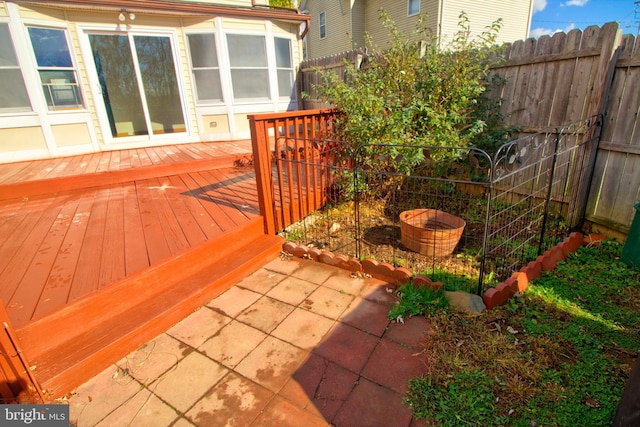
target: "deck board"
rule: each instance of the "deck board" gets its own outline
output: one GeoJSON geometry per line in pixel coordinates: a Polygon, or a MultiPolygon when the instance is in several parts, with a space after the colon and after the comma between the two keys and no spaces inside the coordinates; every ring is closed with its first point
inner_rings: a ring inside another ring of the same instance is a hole
{"type": "Polygon", "coordinates": [[[91,209],[96,191],[92,190],[82,194],[73,217],[70,222],[65,238],[55,260],[38,301],[33,314],[34,318],[42,317],[67,303],[75,271],[78,264],[82,244],[88,225],[87,219],[91,213],[91,209]]]}
{"type": "Polygon", "coordinates": [[[109,189],[109,198],[106,212],[103,245],[103,253],[100,263],[98,289],[102,288],[112,283],[125,277],[125,254],[124,231],[124,224],[127,219],[124,216],[124,193],[122,185],[112,185],[109,189]]]}
{"type": "Polygon", "coordinates": [[[66,200],[38,247],[33,259],[33,264],[37,265],[37,268],[28,268],[22,278],[18,283],[16,290],[8,302],[7,312],[15,324],[23,324],[32,318],[43,290],[43,285],[51,274],[57,256],[61,251],[63,242],[71,221],[80,202],[80,195],[75,195],[66,200]]]}
{"type": "Polygon", "coordinates": [[[8,249],[1,258],[10,259],[8,264],[1,273],[2,281],[2,288],[0,291],[0,296],[7,305],[7,311],[16,307],[19,304],[13,301],[13,297],[20,283],[30,266],[34,261],[38,266],[39,260],[34,260],[43,241],[46,237],[51,227],[61,210],[67,197],[58,197],[48,206],[40,212],[36,212],[33,214],[27,214],[29,220],[22,223],[19,232],[19,237],[6,248],[3,245],[3,249],[8,249]]]}
{"type": "Polygon", "coordinates": [[[150,265],[149,257],[146,248],[145,239],[136,186],[135,183],[129,183],[123,186],[123,193],[124,215],[126,219],[124,222],[124,242],[125,270],[127,275],[132,274],[150,265]]]}
{"type": "Polygon", "coordinates": [[[108,203],[109,192],[109,188],[100,188],[95,193],[90,214],[86,219],[87,223],[87,230],[82,242],[77,267],[74,273],[71,289],[69,295],[69,302],[79,298],[98,289],[99,278],[100,274],[100,261],[102,258],[102,253],[105,227],[108,203]]]}
{"type": "Polygon", "coordinates": [[[259,213],[253,168],[238,168],[231,157],[246,152],[246,145],[233,143],[203,143],[184,146],[148,147],[129,150],[87,154],[72,157],[0,165],[0,186],[27,182],[30,187],[45,185],[33,179],[45,180],[49,193],[0,200],[0,295],[15,327],[20,328],[113,283],[187,251],[257,218],[259,213]],[[55,179],[66,176],[79,183],[77,188],[55,186],[55,179]],[[174,167],[185,162],[211,164],[215,170],[174,167]],[[110,173],[128,171],[123,178],[109,180],[110,173]],[[217,159],[227,159],[228,167],[221,167],[217,159]],[[94,174],[108,171],[107,176],[94,174]]]}

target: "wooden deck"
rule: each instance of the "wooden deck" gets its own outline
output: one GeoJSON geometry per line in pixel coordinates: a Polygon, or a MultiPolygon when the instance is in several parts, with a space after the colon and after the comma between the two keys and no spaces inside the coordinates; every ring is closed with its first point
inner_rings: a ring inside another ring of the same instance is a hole
{"type": "Polygon", "coordinates": [[[235,143],[207,143],[106,152],[82,156],[0,165],[0,296],[27,356],[36,367],[35,376],[53,396],[67,392],[90,373],[104,367],[161,331],[259,265],[256,258],[272,256],[279,251],[279,241],[273,236],[265,236],[258,206],[254,169],[246,164],[250,159],[250,142],[235,143]]]}

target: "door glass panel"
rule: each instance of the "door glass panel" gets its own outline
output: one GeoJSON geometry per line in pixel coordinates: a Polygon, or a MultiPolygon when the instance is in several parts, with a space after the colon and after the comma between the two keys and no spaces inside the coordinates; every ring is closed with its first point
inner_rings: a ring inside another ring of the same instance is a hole
{"type": "Polygon", "coordinates": [[[185,132],[186,128],[170,41],[168,37],[148,36],[134,36],[134,40],[140,69],[141,76],[152,128],[154,134],[185,132]]]}
{"type": "Polygon", "coordinates": [[[105,105],[111,131],[113,137],[118,137],[149,134],[147,127],[135,69],[128,37],[123,35],[89,35],[94,60],[101,88],[103,100],[105,105]]]}

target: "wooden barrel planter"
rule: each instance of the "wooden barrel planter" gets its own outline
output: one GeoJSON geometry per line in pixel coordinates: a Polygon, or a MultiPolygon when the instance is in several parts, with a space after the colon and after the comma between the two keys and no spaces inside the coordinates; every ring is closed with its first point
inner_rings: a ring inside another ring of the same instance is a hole
{"type": "Polygon", "coordinates": [[[405,211],[400,214],[401,228],[401,242],[407,248],[415,252],[428,256],[445,256],[451,254],[457,245],[462,235],[466,223],[463,219],[442,211],[433,209],[416,209],[414,210],[405,211]]]}

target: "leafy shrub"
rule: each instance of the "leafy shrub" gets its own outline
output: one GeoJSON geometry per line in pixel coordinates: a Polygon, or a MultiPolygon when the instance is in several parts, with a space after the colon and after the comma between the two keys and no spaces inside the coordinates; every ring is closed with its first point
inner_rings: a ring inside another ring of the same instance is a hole
{"type": "MultiPolygon", "coordinates": [[[[465,13],[460,14],[459,29],[452,41],[447,46],[441,46],[439,41],[426,27],[424,17],[420,19],[412,37],[404,37],[386,12],[381,12],[381,20],[389,33],[390,47],[384,50],[377,49],[367,37],[368,61],[359,71],[353,64],[345,62],[346,74],[344,80],[332,72],[322,73],[322,85],[316,88],[321,99],[335,106],[341,113],[336,121],[336,128],[340,137],[357,150],[360,167],[394,173],[408,174],[425,159],[424,146],[490,147],[503,144],[510,130],[502,128],[502,118],[494,103],[485,94],[492,82],[489,78],[489,61],[496,49],[494,44],[502,22],[498,19],[479,36],[471,37],[469,20],[465,13]],[[385,148],[374,144],[389,144],[385,148]]],[[[426,155],[436,162],[436,156],[447,156],[446,151],[440,150],[426,155]]]]}

